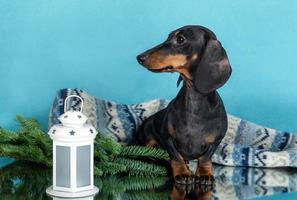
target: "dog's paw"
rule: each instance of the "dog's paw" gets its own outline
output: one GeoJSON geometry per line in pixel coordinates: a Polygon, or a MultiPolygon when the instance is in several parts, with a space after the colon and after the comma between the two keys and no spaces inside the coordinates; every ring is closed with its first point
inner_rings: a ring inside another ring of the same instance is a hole
{"type": "Polygon", "coordinates": [[[174,186],[179,193],[189,194],[193,192],[194,190],[195,192],[195,185],[193,184],[174,184],[174,186]]]}
{"type": "Polygon", "coordinates": [[[195,188],[196,193],[198,191],[199,193],[203,193],[210,192],[214,189],[215,185],[213,184],[208,185],[204,184],[199,184],[197,185],[196,183],[195,188]]]}
{"type": "Polygon", "coordinates": [[[195,182],[196,184],[205,185],[213,185],[215,180],[213,176],[214,175],[202,175],[200,176],[195,178],[195,182]]]}
{"type": "Polygon", "coordinates": [[[194,176],[184,175],[178,175],[174,177],[174,180],[176,184],[180,184],[184,185],[193,184],[195,180],[195,177],[194,176]]]}
{"type": "Polygon", "coordinates": [[[194,178],[194,182],[197,186],[200,182],[200,176],[195,176],[194,178]]]}

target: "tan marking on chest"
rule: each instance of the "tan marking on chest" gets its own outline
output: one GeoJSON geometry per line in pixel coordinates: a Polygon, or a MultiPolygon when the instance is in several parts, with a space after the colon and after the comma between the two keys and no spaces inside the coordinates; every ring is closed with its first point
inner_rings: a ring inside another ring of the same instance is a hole
{"type": "Polygon", "coordinates": [[[146,147],[152,147],[150,148],[155,147],[158,145],[158,144],[156,140],[155,139],[151,139],[146,142],[146,147]]]}
{"type": "Polygon", "coordinates": [[[198,57],[198,54],[196,53],[192,55],[191,60],[191,61],[195,61],[198,57]]]}
{"type": "Polygon", "coordinates": [[[213,143],[215,140],[215,138],[213,134],[208,134],[205,138],[205,142],[208,143],[213,143]]]}
{"type": "Polygon", "coordinates": [[[176,136],[176,130],[170,122],[168,125],[168,131],[171,136],[174,137],[176,136]]]}

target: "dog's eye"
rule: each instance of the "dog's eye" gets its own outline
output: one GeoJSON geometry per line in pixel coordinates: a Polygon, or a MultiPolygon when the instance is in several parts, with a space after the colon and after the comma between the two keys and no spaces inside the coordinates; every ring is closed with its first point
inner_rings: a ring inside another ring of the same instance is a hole
{"type": "Polygon", "coordinates": [[[176,38],[176,43],[179,44],[183,44],[185,41],[185,37],[181,35],[178,35],[176,38]]]}

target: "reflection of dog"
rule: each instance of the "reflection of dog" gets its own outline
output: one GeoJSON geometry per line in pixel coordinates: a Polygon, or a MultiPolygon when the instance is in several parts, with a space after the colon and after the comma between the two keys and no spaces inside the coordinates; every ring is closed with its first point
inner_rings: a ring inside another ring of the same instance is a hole
{"type": "Polygon", "coordinates": [[[179,200],[192,199],[207,200],[211,200],[212,198],[212,191],[211,193],[212,187],[208,185],[200,185],[200,187],[194,187],[194,185],[183,185],[179,187],[176,187],[174,184],[173,189],[170,195],[170,200],[179,200]]]}
{"type": "Polygon", "coordinates": [[[197,183],[208,184],[213,182],[211,157],[224,136],[227,128],[227,117],[223,103],[219,95],[216,90],[226,82],[231,74],[231,68],[225,51],[213,32],[208,29],[201,26],[186,26],[170,33],[168,39],[163,43],[137,56],[138,62],[151,71],[156,72],[177,72],[181,74],[177,84],[183,79],[184,84],[176,97],[170,103],[168,107],[158,112],[144,121],[137,132],[136,142],[143,145],[152,146],[159,146],[167,150],[170,156],[174,179],[176,183],[185,184],[190,184],[194,181],[197,183]],[[199,164],[196,170],[195,177],[192,177],[186,164],[187,160],[198,159],[199,164]]]}

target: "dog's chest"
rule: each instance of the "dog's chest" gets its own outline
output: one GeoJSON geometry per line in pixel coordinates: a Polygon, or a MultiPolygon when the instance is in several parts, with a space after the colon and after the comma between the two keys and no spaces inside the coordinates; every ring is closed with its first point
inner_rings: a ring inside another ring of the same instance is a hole
{"type": "Polygon", "coordinates": [[[204,131],[202,127],[200,126],[193,126],[189,127],[185,127],[187,128],[177,130],[176,136],[174,140],[177,150],[181,153],[183,157],[190,159],[195,159],[199,157],[204,153],[208,146],[212,145],[219,137],[220,135],[219,131],[214,130],[204,131]]]}
{"type": "Polygon", "coordinates": [[[207,118],[195,115],[174,115],[171,120],[177,122],[173,126],[175,133],[173,136],[177,150],[181,153],[183,157],[190,159],[195,159],[199,157],[204,153],[207,146],[212,145],[217,139],[221,137],[222,129],[222,119],[218,117],[207,118]]]}
{"type": "Polygon", "coordinates": [[[168,118],[167,118],[169,134],[174,138],[175,144],[177,149],[184,157],[188,157],[190,159],[194,159],[200,156],[205,152],[207,147],[215,143],[222,138],[224,133],[227,126],[226,115],[223,104],[220,100],[219,96],[215,93],[212,98],[192,98],[191,96],[187,98],[178,96],[171,104],[168,114],[168,118]]]}

